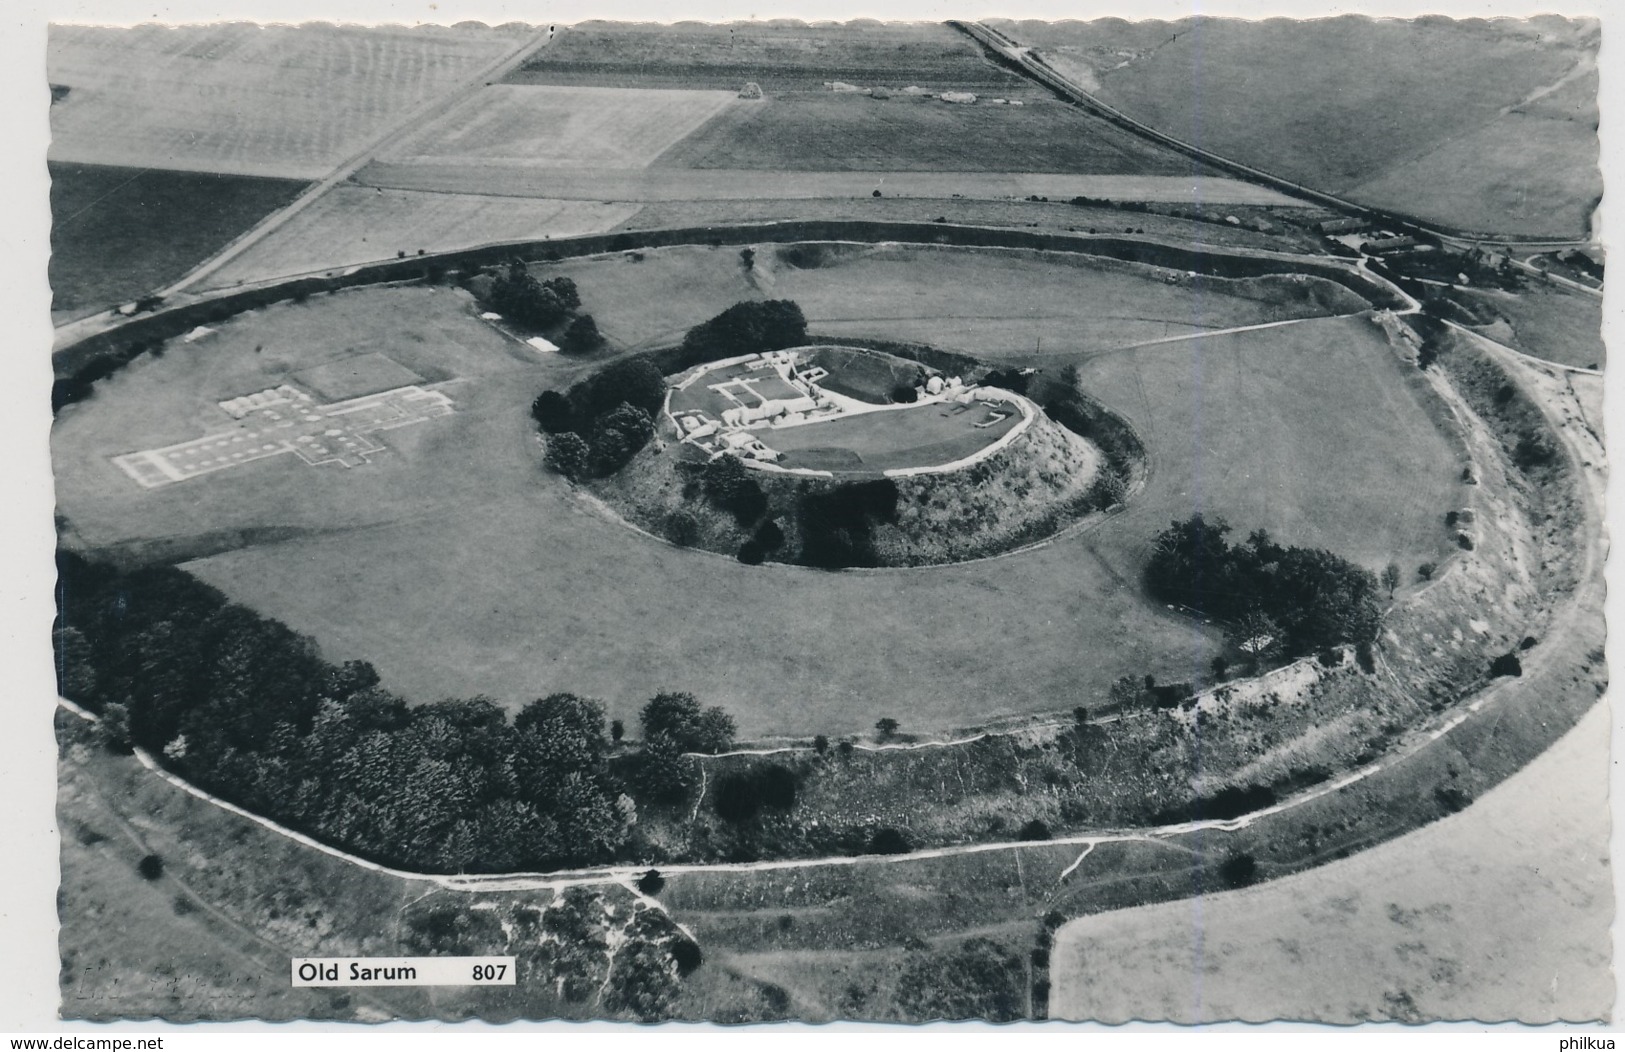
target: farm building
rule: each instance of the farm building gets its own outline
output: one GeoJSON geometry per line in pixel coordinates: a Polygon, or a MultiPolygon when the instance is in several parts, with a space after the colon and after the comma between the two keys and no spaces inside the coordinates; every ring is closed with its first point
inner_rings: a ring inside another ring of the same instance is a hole
{"type": "Polygon", "coordinates": [[[1395,236],[1382,237],[1365,241],[1362,246],[1363,250],[1367,252],[1384,252],[1413,247],[1417,244],[1415,238],[1407,235],[1399,235],[1395,236]]]}

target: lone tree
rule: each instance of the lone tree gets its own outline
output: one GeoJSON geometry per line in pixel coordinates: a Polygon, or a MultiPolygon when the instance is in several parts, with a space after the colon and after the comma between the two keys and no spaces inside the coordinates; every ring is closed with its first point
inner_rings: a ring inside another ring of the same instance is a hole
{"type": "Polygon", "coordinates": [[[1385,568],[1381,576],[1381,582],[1388,592],[1392,599],[1400,581],[1401,570],[1396,562],[1390,562],[1385,568]]]}
{"type": "Polygon", "coordinates": [[[890,738],[900,729],[900,723],[896,719],[889,717],[882,717],[875,725],[882,738],[890,738]]]}
{"type": "Polygon", "coordinates": [[[564,353],[578,355],[590,353],[600,348],[605,342],[591,314],[581,314],[569,323],[561,337],[560,348],[564,353]]]}

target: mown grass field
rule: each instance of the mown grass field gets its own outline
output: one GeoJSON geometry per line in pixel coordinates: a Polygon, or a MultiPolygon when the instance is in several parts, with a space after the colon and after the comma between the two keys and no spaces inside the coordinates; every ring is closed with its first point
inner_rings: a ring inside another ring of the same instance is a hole
{"type": "Polygon", "coordinates": [[[833,459],[867,471],[945,464],[967,457],[992,444],[1016,426],[1021,417],[1018,411],[1006,406],[1004,419],[980,429],[974,426],[990,419],[989,410],[977,404],[969,407],[939,405],[871,414],[768,432],[761,437],[785,455],[785,466],[832,467],[813,461],[833,459]]]}
{"type": "Polygon", "coordinates": [[[1570,74],[1595,67],[1597,24],[1550,17],[1525,21],[1376,20],[1347,16],[1311,22],[1204,19],[1175,22],[996,23],[1021,43],[1035,46],[1057,69],[1137,119],[1192,144],[1319,189],[1462,229],[1542,236],[1584,235],[1599,188],[1594,93],[1564,87],[1570,74]]]}
{"type": "Polygon", "coordinates": [[[795,171],[970,171],[1190,175],[1206,171],[1194,162],[1053,99],[1032,98],[1019,107],[978,102],[972,105],[950,104],[929,98],[898,96],[882,100],[851,94],[802,92],[734,105],[659,156],[661,168],[764,169],[795,171]]]}
{"type": "Polygon", "coordinates": [[[53,315],[66,316],[89,313],[131,300],[176,280],[275,209],[287,204],[305,188],[301,181],[54,162],[50,164],[52,227],[49,274],[53,295],[53,315]]]}
{"type": "Polygon", "coordinates": [[[57,24],[50,29],[46,55],[49,81],[70,88],[67,98],[51,106],[52,160],[308,179],[319,178],[403,114],[465,80],[523,43],[523,31],[464,27],[260,26],[227,22],[174,27],[151,24],[129,29],[57,24]]]}
{"type": "Polygon", "coordinates": [[[1156,531],[1197,511],[1225,517],[1242,534],[1263,525],[1281,542],[1327,548],[1378,572],[1392,559],[1405,568],[1439,558],[1451,538],[1442,521],[1445,513],[1465,500],[1456,449],[1430,420],[1413,385],[1415,368],[1400,361],[1372,322],[1359,317],[1327,320],[1101,354],[1087,359],[1080,368],[1083,387],[1128,417],[1152,451],[1153,477],[1144,494],[1114,521],[1109,535],[1126,546],[1106,553],[1115,565],[1137,565],[1156,531]]]}
{"type": "Polygon", "coordinates": [[[614,23],[593,21],[562,29],[551,44],[506,79],[511,83],[650,88],[704,88],[737,91],[748,81],[755,81],[767,92],[820,90],[825,82],[840,80],[867,87],[878,84],[901,88],[914,84],[929,91],[964,90],[1002,94],[1037,92],[1030,83],[986,60],[975,43],[943,24],[858,22],[812,25],[787,21],[707,24],[686,21],[668,25],[614,23]]]}
{"type": "Polygon", "coordinates": [[[319,271],[424,252],[449,251],[493,242],[568,236],[601,232],[633,218],[639,206],[605,204],[599,201],[501,197],[338,186],[328,192],[281,227],[204,279],[205,287],[224,287],[276,277],[319,271]]]}
{"type": "Polygon", "coordinates": [[[541,87],[500,84],[487,86],[430,123],[417,134],[394,145],[382,155],[385,160],[409,163],[414,160],[451,159],[494,166],[513,165],[542,168],[641,168],[702,125],[737,104],[732,92],[666,89],[628,90],[567,86],[541,87]]]}
{"type": "Polygon", "coordinates": [[[1134,1019],[1178,1021],[1307,1019],[1336,1024],[1370,1020],[1589,1021],[1608,1014],[1614,996],[1609,931],[1614,911],[1608,844],[1608,709],[1599,704],[1550,750],[1466,810],[1365,853],[1250,889],[1090,916],[1060,929],[1053,958],[1052,1017],[1117,1022],[1134,1019]]]}
{"type": "Polygon", "coordinates": [[[868,336],[928,343],[979,356],[1065,357],[1202,331],[1326,313],[1327,307],[1312,298],[1317,287],[1337,312],[1360,310],[1364,302],[1319,280],[1299,283],[1276,279],[1164,281],[1148,269],[1070,254],[967,250],[921,246],[832,245],[806,250],[759,246],[753,274],[746,271],[735,249],[684,248],[649,252],[636,264],[623,255],[567,261],[548,270],[573,277],[601,328],[622,346],[644,348],[676,343],[687,327],[741,298],[791,298],[802,306],[814,333],[831,336],[868,336]]]}
{"type": "MultiPolygon", "coordinates": [[[[1151,486],[1129,509],[1093,530],[1008,559],[925,570],[834,574],[781,566],[747,567],[724,557],[676,549],[614,526],[543,466],[526,407],[539,389],[565,386],[589,366],[535,355],[474,319],[474,304],[455,291],[368,289],[271,307],[228,323],[214,336],[137,362],[60,416],[53,438],[60,509],[71,524],[70,541],[92,547],[140,540],[205,557],[191,568],[236,598],[317,638],[329,659],[371,659],[388,685],[416,700],[487,693],[513,706],[558,689],[597,696],[630,725],[640,704],[659,690],[688,690],[733,712],[744,735],[862,732],[881,715],[904,713],[910,730],[948,728],[1006,713],[1096,704],[1117,676],[1151,672],[1164,682],[1192,678],[1215,653],[1217,632],[1146,603],[1135,583],[1145,543],[1172,518],[1199,509],[1227,514],[1242,530],[1265,526],[1289,543],[1324,544],[1374,566],[1431,557],[1433,519],[1453,504],[1454,461],[1438,462],[1390,351],[1366,321],[1323,322],[1103,356],[1085,365],[1089,385],[1144,430],[1156,460],[1151,486]],[[108,457],[203,434],[217,399],[261,388],[328,358],[377,350],[444,387],[457,406],[451,416],[387,434],[388,451],[358,470],[312,468],[285,456],[149,492],[125,479],[108,457]],[[281,528],[285,542],[237,548],[249,528],[281,528]],[[695,609],[724,610],[749,633],[721,633],[695,609]],[[993,627],[1016,646],[988,646],[993,627]]],[[[797,272],[773,293],[803,300],[816,332],[831,326],[827,303],[839,303],[845,331],[930,339],[967,325],[970,304],[980,304],[979,333],[1018,328],[1005,342],[957,336],[951,346],[976,352],[1021,351],[1035,305],[1075,341],[1045,360],[1058,369],[1088,349],[1125,343],[1121,331],[1096,344],[1099,306],[1141,295],[1175,312],[1181,291],[1111,270],[1053,264],[1047,292],[1009,293],[1040,261],[937,251],[852,275],[846,266],[797,272]],[[897,305],[929,292],[944,305],[959,292],[958,315],[901,326],[897,305]],[[857,298],[851,289],[884,281],[892,287],[857,298]]],[[[584,301],[616,343],[657,343],[753,292],[736,251],[689,249],[542,268],[577,278],[584,301]]],[[[1228,312],[1216,288],[1192,302],[1228,312]]]]}

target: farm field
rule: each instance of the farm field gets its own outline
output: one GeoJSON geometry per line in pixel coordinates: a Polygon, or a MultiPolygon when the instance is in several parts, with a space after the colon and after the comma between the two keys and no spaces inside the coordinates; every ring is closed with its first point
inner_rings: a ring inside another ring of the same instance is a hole
{"type": "Polygon", "coordinates": [[[1527,238],[1584,236],[1590,228],[1591,217],[1603,191],[1598,162],[1597,119],[1593,92],[1590,117],[1546,118],[1515,110],[1459,138],[1452,139],[1426,153],[1383,170],[1379,175],[1348,190],[1350,200],[1407,214],[1451,216],[1451,225],[1466,231],[1527,238]]]}
{"type": "Polygon", "coordinates": [[[1099,97],[1154,128],[1227,157],[1359,202],[1392,207],[1450,227],[1518,235],[1584,235],[1598,188],[1595,116],[1585,117],[1584,105],[1560,107],[1567,79],[1595,67],[1598,24],[1547,17],[1524,22],[1432,19],[1417,23],[1346,17],[1308,22],[1203,19],[1175,22],[993,23],[1099,97]],[[1558,158],[1536,167],[1528,157],[1558,158]],[[1529,106],[1527,117],[1508,116],[1529,106]],[[1344,60],[1324,61],[1330,51],[1344,60]]]}
{"type": "Polygon", "coordinates": [[[738,103],[733,92],[665,89],[632,90],[585,87],[535,87],[501,84],[485,87],[417,132],[383,152],[380,159],[398,163],[450,160],[495,166],[520,166],[531,168],[641,168],[702,125],[738,103]]]}
{"type": "Polygon", "coordinates": [[[53,296],[53,315],[60,318],[91,313],[135,298],[173,282],[271,212],[293,200],[306,186],[299,181],[50,162],[52,225],[49,273],[53,296]]]}
{"type": "MultiPolygon", "coordinates": [[[[1415,407],[1379,330],[1362,320],[1326,321],[1100,356],[1084,363],[1089,388],[1128,415],[1153,443],[1153,482],[1128,510],[1087,531],[1012,558],[928,570],[832,574],[783,566],[752,567],[606,527],[601,511],[543,468],[526,407],[537,390],[564,387],[588,366],[534,354],[479,322],[461,292],[369,289],[271,307],[226,324],[213,337],[135,362],[57,420],[54,443],[60,510],[70,521],[69,544],[151,546],[204,556],[190,568],[237,599],[316,637],[329,659],[375,662],[388,686],[416,700],[487,693],[512,706],[557,689],[604,698],[612,716],[634,721],[638,705],[660,690],[689,690],[734,712],[743,735],[863,731],[882,703],[918,730],[951,728],[1005,713],[1093,704],[1119,675],[1150,672],[1165,682],[1191,678],[1214,654],[1218,633],[1155,607],[1121,583],[1136,576],[1145,544],[1169,519],[1199,508],[1226,515],[1242,529],[1267,527],[1286,543],[1325,545],[1374,566],[1432,558],[1440,510],[1453,506],[1454,460],[1415,407]],[[123,477],[109,457],[206,434],[213,401],[270,386],[289,374],[339,356],[378,352],[413,370],[454,400],[453,414],[387,434],[388,449],[363,468],[312,467],[285,456],[150,491],[123,477]],[[744,637],[718,632],[693,609],[721,609],[759,629],[744,637]],[[1194,429],[1192,413],[1224,418],[1244,409],[1255,429],[1194,429]],[[979,633],[991,623],[1023,645],[988,651],[979,633]],[[252,546],[248,529],[271,527],[288,540],[252,546]],[[1439,459],[1437,474],[1418,470],[1431,443],[1439,459]],[[1150,410],[1141,390],[1161,393],[1150,410]]],[[[693,248],[675,253],[717,263],[711,280],[694,280],[694,270],[612,259],[544,269],[577,278],[587,310],[620,310],[612,335],[684,328],[749,293],[736,253],[693,248]]],[[[1077,348],[1052,358],[1059,369],[1090,345],[1087,307],[1123,277],[1056,265],[1055,299],[1079,307],[1077,348]]],[[[895,304],[879,297],[860,302],[870,335],[897,337],[895,304]]],[[[970,288],[1013,270],[1003,254],[991,254],[947,283],[970,288]]],[[[1167,290],[1141,280],[1117,286],[1112,301],[1167,290]]],[[[799,298],[841,269],[799,273],[799,298]]],[[[1031,309],[983,292],[998,319],[1031,309]]]]}
{"type": "Polygon", "coordinates": [[[1225,1020],[1310,1019],[1334,1024],[1386,1018],[1540,1022],[1595,1019],[1608,1014],[1615,990],[1608,968],[1613,901],[1609,867],[1608,706],[1599,704],[1547,752],[1465,810],[1359,855],[1249,889],[1086,917],[1060,929],[1052,961],[1052,1018],[1101,1020],[1162,1019],[1188,1023],[1225,1020]]]}
{"type": "Polygon", "coordinates": [[[1492,290],[1459,290],[1452,293],[1455,297],[1476,300],[1502,315],[1509,324],[1498,324],[1477,330],[1491,338],[1524,352],[1556,363],[1587,368],[1599,368],[1606,364],[1606,349],[1602,339],[1602,301],[1600,297],[1540,284],[1539,279],[1530,279],[1525,288],[1515,293],[1492,290]]]}
{"type": "Polygon", "coordinates": [[[991,412],[982,406],[932,406],[867,414],[850,418],[757,433],[773,448],[785,454],[783,466],[838,470],[858,469],[872,471],[950,463],[969,456],[998,440],[1021,420],[1020,412],[1007,405],[1000,405],[1003,418],[993,423],[991,412]]]}
{"type": "Polygon", "coordinates": [[[308,179],[320,178],[398,118],[471,77],[522,45],[525,33],[490,28],[286,26],[259,27],[245,22],[173,27],[146,25],[131,29],[53,24],[46,51],[49,82],[69,88],[67,97],[51,106],[51,160],[308,179]]]}
{"type": "Polygon", "coordinates": [[[1272,190],[1238,180],[1168,175],[1106,175],[1003,172],[818,171],[804,172],[708,169],[534,169],[447,161],[404,164],[374,161],[358,172],[357,181],[370,186],[445,192],[629,202],[836,198],[869,200],[877,188],[884,195],[950,199],[955,196],[1006,199],[1035,195],[1063,200],[1079,195],[1117,200],[1214,204],[1291,205],[1297,202],[1272,190]]]}
{"type": "Polygon", "coordinates": [[[1154,144],[1055,99],[1037,98],[1016,107],[979,101],[969,106],[920,97],[896,96],[886,100],[828,92],[804,92],[739,103],[659,155],[658,168],[759,169],[794,171],[973,171],[1194,176],[1208,172],[1189,158],[1154,144]]]}
{"type": "MultiPolygon", "coordinates": [[[[1084,353],[1201,331],[1324,313],[1325,309],[1294,294],[1306,289],[1279,279],[1197,279],[1199,287],[1213,294],[1193,297],[1189,287],[1159,281],[1152,270],[1070,254],[970,250],[911,245],[837,245],[797,247],[760,246],[753,274],[746,274],[736,250],[691,248],[650,251],[635,265],[620,255],[568,261],[547,268],[576,280],[586,308],[619,345],[640,350],[677,342],[687,327],[741,298],[790,298],[800,304],[814,333],[826,336],[871,336],[927,343],[980,356],[1033,355],[1036,349],[1046,356],[1084,353]]],[[[1341,310],[1356,311],[1366,305],[1342,289],[1327,293],[1341,310]]]]}
{"type": "Polygon", "coordinates": [[[737,92],[747,80],[757,82],[766,94],[822,89],[825,82],[840,80],[868,87],[878,84],[901,88],[914,84],[929,91],[964,90],[1005,95],[1043,94],[1032,83],[986,60],[974,42],[942,23],[883,23],[868,21],[811,25],[787,21],[707,24],[686,21],[670,25],[587,22],[563,29],[552,43],[506,79],[510,83],[649,88],[709,88],[737,92]]]}
{"type": "Polygon", "coordinates": [[[639,206],[606,204],[597,201],[499,197],[338,186],[200,283],[207,287],[222,287],[388,259],[404,253],[449,251],[493,242],[570,236],[605,231],[634,217],[639,206]]]}

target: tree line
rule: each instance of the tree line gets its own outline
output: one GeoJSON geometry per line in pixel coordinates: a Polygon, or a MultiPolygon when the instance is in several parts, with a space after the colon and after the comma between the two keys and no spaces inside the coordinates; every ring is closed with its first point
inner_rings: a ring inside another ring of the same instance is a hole
{"type": "MultiPolygon", "coordinates": [[[[424,871],[469,872],[559,868],[602,863],[625,855],[636,819],[642,756],[619,773],[606,761],[612,747],[600,702],[559,692],[528,703],[510,721],[504,709],[483,695],[413,707],[380,686],[377,672],[366,662],[327,663],[312,640],[228,600],[221,592],[170,566],[122,572],[65,552],[59,556],[58,621],[54,631],[60,694],[100,714],[102,738],[114,750],[142,746],[168,767],[223,798],[318,838],[383,863],[424,871]]],[[[721,708],[703,709],[690,694],[660,694],[643,708],[644,750],[693,767],[683,752],[724,752],[732,743],[734,723],[721,708]]]]}

